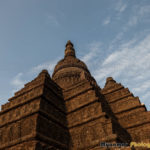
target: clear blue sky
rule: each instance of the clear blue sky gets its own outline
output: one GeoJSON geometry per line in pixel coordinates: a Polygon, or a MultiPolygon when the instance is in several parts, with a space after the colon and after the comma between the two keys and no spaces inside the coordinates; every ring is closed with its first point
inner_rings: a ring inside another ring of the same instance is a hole
{"type": "Polygon", "coordinates": [[[101,87],[103,87],[108,76],[112,76],[117,82],[121,82],[124,86],[129,88],[134,95],[139,97],[142,103],[145,103],[146,107],[150,110],[150,0],[0,0],[0,105],[4,103],[12,96],[14,92],[23,87],[23,85],[33,79],[44,68],[48,69],[50,74],[52,74],[53,68],[58,60],[64,56],[64,51],[67,40],[71,40],[74,44],[78,58],[82,59],[87,64],[89,69],[101,87]]]}

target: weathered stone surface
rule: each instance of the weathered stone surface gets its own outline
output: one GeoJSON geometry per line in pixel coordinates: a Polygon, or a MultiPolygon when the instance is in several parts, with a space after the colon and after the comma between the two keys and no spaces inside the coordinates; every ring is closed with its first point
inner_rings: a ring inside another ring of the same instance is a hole
{"type": "Polygon", "coordinates": [[[120,88],[115,88],[118,87],[122,84],[115,83],[117,82],[112,79],[114,78],[108,78],[105,85],[104,89],[101,90],[101,93],[104,94],[105,97],[109,104],[112,111],[118,119],[118,121],[122,127],[126,129],[130,135],[132,139],[132,141],[137,142],[143,142],[148,143],[150,140],[149,134],[150,124],[150,112],[147,112],[145,105],[141,104],[141,103],[138,97],[134,97],[132,93],[126,88],[123,87],[123,86],[120,88]]]}
{"type": "MultiPolygon", "coordinates": [[[[105,150],[109,148],[105,147],[100,147],[100,142],[118,143],[126,143],[130,144],[131,141],[136,142],[145,142],[150,143],[150,112],[147,112],[145,105],[141,104],[139,98],[134,96],[129,90],[128,88],[124,88],[123,85],[119,84],[111,77],[107,78],[104,89],[100,89],[95,80],[91,75],[85,63],[76,58],[75,51],[72,43],[68,40],[66,46],[64,59],[60,60],[56,66],[51,80],[51,78],[47,70],[43,70],[35,79],[25,85],[22,89],[15,93],[14,97],[10,98],[8,103],[4,104],[0,113],[0,150],[105,150]]],[[[110,150],[118,150],[121,148],[115,147],[109,147],[110,150]]],[[[132,148],[128,147],[122,147],[121,149],[128,150],[132,148]]],[[[146,149],[141,147],[135,149],[146,149]]]]}

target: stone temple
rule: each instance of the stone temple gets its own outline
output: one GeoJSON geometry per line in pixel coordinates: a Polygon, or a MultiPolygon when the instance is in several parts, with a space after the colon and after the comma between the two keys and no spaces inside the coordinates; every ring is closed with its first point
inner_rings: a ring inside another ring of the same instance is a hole
{"type": "MultiPolygon", "coordinates": [[[[91,74],[84,62],[76,58],[75,51],[72,43],[69,40],[66,45],[65,54],[64,58],[58,62],[51,78],[47,70],[43,70],[34,80],[24,85],[24,88],[15,93],[13,97],[9,99],[9,102],[3,105],[0,114],[0,150],[102,150],[107,149],[118,150],[121,148],[111,147],[102,147],[100,143],[127,143],[130,145],[131,142],[142,143],[140,142],[150,143],[150,112],[146,109],[145,105],[140,102],[139,98],[134,96],[130,91],[121,84],[116,82],[112,77],[108,77],[105,85],[103,89],[100,88],[91,74]]],[[[128,146],[120,149],[135,149],[128,146]]],[[[142,149],[144,148],[138,147],[136,149],[142,149]]]]}

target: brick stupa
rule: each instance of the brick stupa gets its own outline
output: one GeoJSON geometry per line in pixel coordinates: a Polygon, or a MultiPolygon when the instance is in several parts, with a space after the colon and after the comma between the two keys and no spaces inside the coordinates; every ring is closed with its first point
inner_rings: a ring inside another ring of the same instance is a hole
{"type": "MultiPolygon", "coordinates": [[[[114,149],[116,148],[110,148],[100,147],[100,142],[117,143],[126,143],[130,144],[131,141],[138,142],[143,142],[147,143],[150,142],[150,112],[147,111],[145,105],[141,104],[139,98],[134,96],[129,90],[119,83],[116,82],[112,77],[108,77],[105,86],[102,90],[93,78],[84,62],[76,58],[75,51],[72,43],[68,40],[66,46],[64,59],[60,60],[55,67],[53,74],[51,78],[47,70],[43,70],[35,79],[25,85],[23,89],[15,93],[13,97],[9,99],[9,102],[3,105],[0,114],[0,150],[93,150],[114,149]]],[[[123,149],[130,149],[130,147],[126,148],[123,149]]]]}

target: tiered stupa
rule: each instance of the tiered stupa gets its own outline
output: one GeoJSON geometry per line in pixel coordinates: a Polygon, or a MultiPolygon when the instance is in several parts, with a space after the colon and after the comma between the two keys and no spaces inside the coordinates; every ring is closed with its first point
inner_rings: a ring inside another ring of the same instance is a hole
{"type": "MultiPolygon", "coordinates": [[[[100,143],[125,143],[130,144],[130,142],[143,142],[147,143],[150,142],[150,112],[147,112],[146,107],[140,103],[138,97],[134,97],[132,93],[128,89],[117,83],[113,78],[108,77],[105,86],[102,90],[91,75],[86,65],[80,60],[76,58],[75,51],[72,43],[68,40],[66,46],[64,59],[60,60],[56,66],[53,73],[52,78],[50,76],[47,70],[43,70],[35,79],[25,85],[23,89],[15,93],[14,97],[10,98],[8,103],[4,104],[0,113],[0,150],[89,150],[120,149],[112,147],[114,148],[101,147],[100,143]]],[[[123,148],[127,150],[132,148],[128,147],[123,148]]]]}

